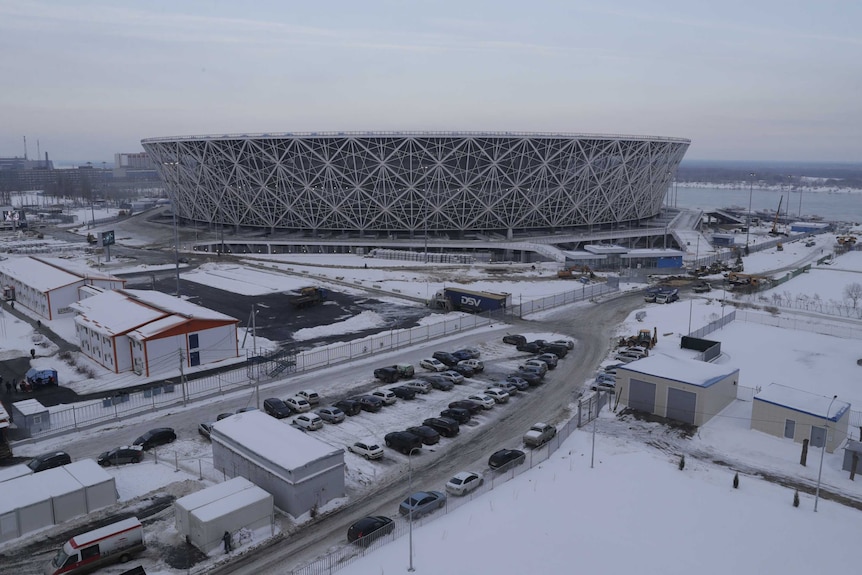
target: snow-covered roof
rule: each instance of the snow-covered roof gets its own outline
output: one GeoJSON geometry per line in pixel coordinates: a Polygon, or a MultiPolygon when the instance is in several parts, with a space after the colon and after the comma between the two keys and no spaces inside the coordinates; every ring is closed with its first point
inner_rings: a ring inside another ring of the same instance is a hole
{"type": "Polygon", "coordinates": [[[71,304],[71,308],[80,313],[75,319],[76,323],[86,326],[97,331],[111,335],[123,334],[129,331],[160,319],[166,316],[168,312],[145,305],[130,299],[120,291],[113,291],[109,290],[71,304]]]}
{"type": "Polygon", "coordinates": [[[242,413],[217,421],[213,427],[213,437],[216,441],[220,435],[286,470],[293,470],[336,453],[343,453],[343,450],[336,448],[260,411],[255,410],[242,413]]]}
{"type": "Polygon", "coordinates": [[[32,398],[30,399],[24,400],[13,403],[15,409],[23,415],[26,416],[44,413],[49,410],[37,400],[32,398]]]}
{"type": "Polygon", "coordinates": [[[633,249],[624,254],[620,255],[622,259],[639,258],[678,257],[685,255],[682,251],[670,249],[633,249]]]}
{"type": "Polygon", "coordinates": [[[120,282],[125,284],[126,280],[109,274],[97,269],[94,269],[77,262],[62,258],[55,258],[42,256],[33,259],[39,260],[47,264],[56,267],[83,278],[120,282]]]}
{"type": "Polygon", "coordinates": [[[818,395],[805,391],[776,383],[772,383],[754,396],[754,399],[777,405],[821,418],[826,419],[828,410],[829,421],[837,422],[850,408],[852,404],[837,399],[833,401],[832,397],[818,395]]]}
{"type": "Polygon", "coordinates": [[[246,478],[238,476],[228,480],[200,490],[180,498],[173,503],[187,510],[193,510],[238,492],[256,486],[246,478]]]}
{"type": "Polygon", "coordinates": [[[789,224],[792,227],[799,227],[813,229],[828,229],[831,225],[830,223],[820,222],[813,222],[797,221],[789,224]]]}
{"type": "Polygon", "coordinates": [[[126,294],[132,298],[137,299],[147,304],[171,313],[197,319],[238,322],[235,318],[195,304],[186,300],[160,292],[152,290],[139,290],[125,289],[120,292],[126,294]]]}
{"type": "Polygon", "coordinates": [[[738,369],[720,366],[687,358],[673,357],[662,354],[655,353],[647,357],[621,366],[617,370],[624,370],[654,376],[681,383],[703,387],[709,387],[721,380],[733,374],[738,373],[738,369]]]}
{"type": "Polygon", "coordinates": [[[110,482],[114,480],[113,476],[92,459],[81,459],[61,467],[71,476],[85,487],[95,486],[106,482],[110,482]]]}
{"type": "Polygon", "coordinates": [[[125,282],[125,280],[100,272],[81,267],[59,258],[38,258],[30,256],[11,258],[0,262],[0,272],[5,274],[43,293],[79,282],[86,279],[98,279],[125,282]]]}
{"type": "Polygon", "coordinates": [[[273,496],[266,491],[256,486],[252,485],[250,488],[228,495],[221,499],[199,507],[191,512],[202,522],[208,522],[224,516],[237,510],[246,508],[254,504],[267,499],[272,500],[273,496]]]}
{"type": "Polygon", "coordinates": [[[131,339],[138,340],[145,340],[164,331],[182,324],[189,321],[186,317],[171,315],[142,326],[128,334],[131,339]]]}
{"type": "Polygon", "coordinates": [[[626,253],[630,250],[622,246],[616,245],[591,244],[583,246],[585,251],[596,254],[619,254],[626,253]]]}
{"type": "Polygon", "coordinates": [[[28,475],[34,473],[26,464],[22,463],[16,465],[0,468],[0,483],[28,475]]]}

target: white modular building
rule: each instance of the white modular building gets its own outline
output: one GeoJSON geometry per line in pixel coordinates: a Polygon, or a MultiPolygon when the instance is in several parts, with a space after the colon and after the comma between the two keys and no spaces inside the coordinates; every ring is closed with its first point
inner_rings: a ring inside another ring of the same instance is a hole
{"type": "Polygon", "coordinates": [[[215,422],[211,433],[214,467],[229,477],[241,476],[273,495],[276,506],[295,517],[299,516],[345,494],[344,469],[344,450],[332,446],[260,411],[249,411],[215,422]]]}
{"type": "Polygon", "coordinates": [[[25,307],[47,320],[51,320],[73,313],[72,305],[79,300],[79,287],[92,286],[108,290],[119,289],[125,285],[125,280],[98,271],[76,266],[65,260],[59,258],[29,257],[13,257],[0,262],[0,284],[8,294],[14,289],[15,304],[25,307]]]}
{"type": "Polygon", "coordinates": [[[823,447],[825,438],[826,451],[831,453],[847,438],[851,404],[834,398],[815,394],[776,383],[772,383],[754,396],[752,405],[751,428],[774,436],[787,438],[799,443],[808,439],[812,447],[823,447]]]}
{"type": "Polygon", "coordinates": [[[237,330],[239,320],[179,298],[151,290],[127,290],[105,291],[88,289],[85,298],[71,306],[79,314],[75,317],[76,329],[83,353],[104,367],[116,373],[131,371],[146,377],[176,369],[181,360],[189,368],[239,357],[237,330]]]}
{"type": "Polygon", "coordinates": [[[701,426],[736,399],[736,387],[739,376],[739,369],[713,364],[691,359],[673,357],[662,354],[654,354],[648,357],[632,362],[617,368],[617,390],[620,395],[620,403],[633,409],[697,426],[701,426]]]}

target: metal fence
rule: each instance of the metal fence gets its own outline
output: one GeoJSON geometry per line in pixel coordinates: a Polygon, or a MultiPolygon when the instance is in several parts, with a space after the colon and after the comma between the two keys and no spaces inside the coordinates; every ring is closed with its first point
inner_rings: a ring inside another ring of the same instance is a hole
{"type": "Polygon", "coordinates": [[[862,339],[862,328],[851,325],[842,325],[831,322],[826,322],[817,318],[790,318],[742,310],[736,310],[736,318],[742,321],[789,329],[853,339],[862,339]]]}
{"type": "Polygon", "coordinates": [[[522,302],[512,307],[512,313],[520,317],[564,305],[590,299],[618,291],[618,287],[613,286],[606,283],[599,283],[595,284],[582,284],[582,288],[562,293],[522,302]]]}
{"type": "Polygon", "coordinates": [[[701,338],[719,329],[732,322],[736,319],[737,310],[731,310],[730,312],[700,328],[688,334],[688,337],[701,338]]]}
{"type": "Polygon", "coordinates": [[[845,305],[832,301],[823,301],[817,297],[799,296],[793,298],[788,294],[773,293],[770,297],[748,294],[734,299],[746,300],[780,308],[811,312],[843,318],[862,320],[862,305],[845,305]]]}

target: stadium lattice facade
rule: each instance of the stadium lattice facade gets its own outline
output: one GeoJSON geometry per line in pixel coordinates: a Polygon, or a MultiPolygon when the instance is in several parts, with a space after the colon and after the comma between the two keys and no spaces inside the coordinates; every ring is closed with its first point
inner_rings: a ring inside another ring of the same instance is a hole
{"type": "Polygon", "coordinates": [[[678,138],[540,133],[478,133],[456,132],[391,133],[321,133],[203,136],[143,139],[142,145],[152,159],[181,218],[192,221],[308,233],[420,235],[424,233],[500,233],[510,237],[521,232],[549,231],[640,221],[659,214],[666,191],[691,141],[678,138]]]}

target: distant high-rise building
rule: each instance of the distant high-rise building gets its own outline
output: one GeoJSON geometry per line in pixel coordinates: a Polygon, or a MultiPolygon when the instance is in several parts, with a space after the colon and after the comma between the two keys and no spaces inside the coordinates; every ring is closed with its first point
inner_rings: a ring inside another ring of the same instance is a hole
{"type": "Polygon", "coordinates": [[[157,180],[158,176],[152,161],[147,152],[141,152],[137,153],[116,153],[113,172],[114,179],[151,180],[157,180]]]}

